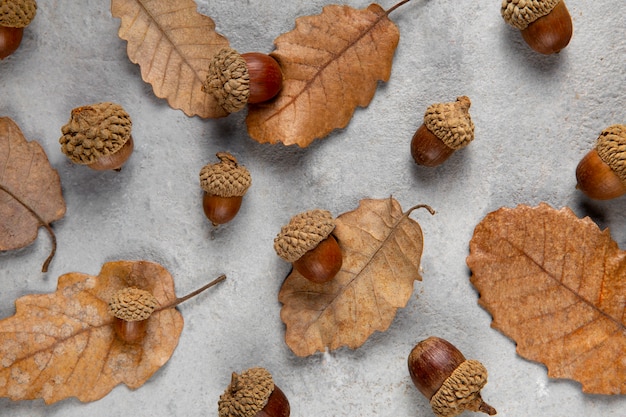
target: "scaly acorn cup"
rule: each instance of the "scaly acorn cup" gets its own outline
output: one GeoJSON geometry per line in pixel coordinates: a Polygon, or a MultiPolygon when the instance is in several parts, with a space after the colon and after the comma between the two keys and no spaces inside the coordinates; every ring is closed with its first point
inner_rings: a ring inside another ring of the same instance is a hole
{"type": "Polygon", "coordinates": [[[253,104],[267,101],[275,97],[282,88],[283,76],[282,71],[277,61],[269,55],[255,52],[240,54],[232,48],[223,48],[215,55],[210,63],[207,77],[202,88],[205,93],[213,95],[221,107],[228,113],[236,112],[244,108],[248,103],[253,104]]]}
{"type": "Polygon", "coordinates": [[[315,209],[293,216],[288,224],[282,227],[280,232],[274,240],[274,247],[276,252],[282,259],[292,263],[294,268],[307,279],[315,283],[321,284],[332,280],[341,268],[343,261],[342,251],[332,233],[335,227],[335,222],[330,212],[325,210],[315,209]]]}
{"type": "Polygon", "coordinates": [[[501,13],[506,23],[520,30],[523,38],[532,49],[543,54],[557,53],[568,45],[571,39],[573,31],[572,19],[563,0],[502,0],[501,13]]]}
{"type": "Polygon", "coordinates": [[[416,345],[409,354],[408,361],[409,372],[412,380],[417,389],[430,401],[431,408],[437,417],[454,417],[466,410],[485,413],[489,415],[496,415],[496,410],[481,399],[480,391],[487,382],[487,370],[481,363],[475,360],[466,360],[462,353],[448,341],[437,337],[429,337],[416,345]]]}
{"type": "Polygon", "coordinates": [[[120,105],[109,102],[104,102],[72,109],[70,120],[61,129],[63,135],[59,140],[62,152],[74,163],[85,165],[95,170],[114,170],[119,171],[123,165],[133,152],[134,145],[131,133],[132,123],[129,115],[120,105]]]}
{"type": "Polygon", "coordinates": [[[216,153],[221,162],[213,164],[208,164],[202,168],[199,175],[200,179],[200,186],[204,190],[203,201],[203,208],[206,216],[212,223],[214,227],[231,221],[237,215],[242,203],[243,197],[251,185],[251,176],[248,170],[243,166],[239,165],[235,157],[228,153],[224,152],[216,153]]]}
{"type": "Polygon", "coordinates": [[[471,101],[466,95],[457,98],[457,102],[447,103],[437,103],[428,107],[424,116],[424,121],[414,135],[411,142],[411,154],[415,162],[419,165],[433,167],[441,164],[455,151],[466,147],[474,138],[474,125],[469,112],[471,101]]]}
{"type": "Polygon", "coordinates": [[[37,6],[35,0],[0,0],[0,61],[16,51],[22,40],[24,28],[30,24],[36,14],[37,6]]]}
{"type": "Polygon", "coordinates": [[[219,399],[218,404],[218,417],[289,417],[290,413],[290,405],[284,393],[275,385],[270,372],[263,368],[258,367],[246,370],[239,375],[235,373],[232,374],[231,382],[219,399]]]}
{"type": "Polygon", "coordinates": [[[585,155],[576,168],[577,188],[592,199],[605,200],[616,198],[626,194],[626,125],[617,124],[608,127],[602,131],[596,142],[595,148],[585,155]]]}

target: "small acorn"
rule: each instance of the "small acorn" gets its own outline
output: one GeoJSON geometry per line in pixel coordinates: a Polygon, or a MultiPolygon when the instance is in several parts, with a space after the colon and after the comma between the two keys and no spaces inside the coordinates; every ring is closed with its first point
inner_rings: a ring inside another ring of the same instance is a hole
{"type": "Polygon", "coordinates": [[[467,96],[457,97],[457,102],[447,103],[437,103],[428,107],[424,116],[424,121],[413,136],[411,143],[411,155],[417,164],[429,167],[433,167],[442,164],[454,151],[464,148],[474,139],[474,125],[469,113],[471,102],[467,96]]]}
{"type": "Polygon", "coordinates": [[[239,375],[235,373],[232,374],[231,382],[219,399],[218,404],[218,413],[219,417],[289,417],[290,413],[290,405],[285,395],[279,387],[275,385],[270,372],[263,368],[257,367],[246,370],[239,375]]]}
{"type": "Polygon", "coordinates": [[[462,353],[448,341],[437,337],[429,337],[416,345],[409,354],[408,365],[410,376],[417,389],[429,400],[434,414],[438,417],[454,417],[466,410],[485,413],[489,415],[496,415],[496,410],[481,399],[480,391],[487,382],[487,369],[477,360],[466,360],[462,353]]]}
{"type": "Polygon", "coordinates": [[[332,280],[340,270],[343,262],[342,251],[332,233],[335,228],[335,222],[330,212],[325,210],[316,209],[301,213],[291,218],[290,222],[281,228],[280,232],[274,240],[274,247],[277,254],[286,261],[293,263],[293,267],[306,278],[312,282],[321,284],[332,280]]]}
{"type": "Polygon", "coordinates": [[[0,0],[0,60],[5,58],[17,50],[22,40],[24,28],[30,24],[36,14],[37,6],[35,0],[0,0]]]}
{"type": "Polygon", "coordinates": [[[204,190],[203,201],[203,208],[206,216],[212,223],[215,226],[229,222],[235,217],[241,206],[243,197],[247,191],[251,184],[251,176],[248,170],[243,166],[239,165],[235,157],[228,153],[224,152],[220,152],[215,155],[220,159],[220,163],[208,164],[202,168],[199,175],[200,179],[200,186],[204,190]]]}
{"type": "Polygon", "coordinates": [[[222,48],[213,58],[209,65],[208,74],[202,88],[205,93],[212,94],[223,109],[229,113],[236,112],[244,108],[246,104],[253,104],[265,102],[276,96],[282,88],[283,75],[280,66],[276,60],[270,56],[262,53],[254,52],[240,54],[232,48],[222,48]]]}
{"type": "Polygon", "coordinates": [[[114,316],[113,327],[118,338],[123,341],[130,344],[135,344],[142,341],[146,331],[148,320],[152,313],[158,305],[158,301],[150,292],[133,287],[129,287],[118,291],[109,302],[109,313],[114,316]]]}
{"type": "Polygon", "coordinates": [[[520,29],[523,38],[532,49],[543,54],[550,54],[557,53],[568,45],[571,39],[573,31],[572,19],[563,0],[502,0],[501,13],[505,21],[512,26],[520,29]]]}
{"type": "Polygon", "coordinates": [[[595,148],[585,155],[576,168],[577,188],[592,199],[605,200],[616,198],[626,193],[626,125],[617,124],[608,127],[602,131],[596,142],[595,148]]]}
{"type": "Polygon", "coordinates": [[[72,109],[70,120],[61,130],[63,135],[59,140],[62,151],[72,162],[85,165],[92,169],[100,171],[107,170],[114,170],[119,171],[133,152],[134,145],[131,133],[132,122],[129,115],[120,105],[109,102],[104,102],[72,109]]]}

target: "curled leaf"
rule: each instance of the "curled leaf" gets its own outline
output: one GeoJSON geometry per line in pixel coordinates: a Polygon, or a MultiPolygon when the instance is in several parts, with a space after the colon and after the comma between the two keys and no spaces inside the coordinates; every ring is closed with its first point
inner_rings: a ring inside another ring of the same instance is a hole
{"type": "Polygon", "coordinates": [[[120,261],[105,264],[97,277],[75,272],[59,277],[56,293],[42,295],[27,295],[16,300],[16,315],[0,321],[0,395],[15,400],[42,398],[46,403],[53,403],[68,397],[75,397],[84,402],[100,399],[118,384],[123,383],[134,389],[139,387],[171,357],[183,328],[183,316],[172,305],[177,301],[172,276],[158,264],[142,261],[120,261]],[[149,319],[145,337],[140,344],[126,344],[115,337],[108,302],[119,289],[133,286],[151,292],[160,306],[149,319]]]}
{"type": "Polygon", "coordinates": [[[580,219],[568,208],[556,210],[543,203],[537,207],[519,206],[514,209],[503,208],[489,214],[476,228],[470,244],[470,253],[467,262],[473,273],[471,280],[480,293],[480,304],[493,315],[493,326],[516,341],[518,353],[525,358],[543,363],[548,367],[548,375],[553,378],[567,378],[581,382],[583,392],[601,394],[626,394],[626,253],[620,250],[607,230],[602,231],[588,218],[580,219]]]}
{"type": "Polygon", "coordinates": [[[113,16],[121,19],[119,37],[128,41],[127,51],[129,60],[140,65],[143,80],[151,84],[157,97],[166,99],[171,107],[182,110],[189,116],[197,115],[206,118],[222,117],[227,115],[212,96],[200,91],[207,74],[210,60],[220,49],[229,45],[228,40],[215,31],[215,24],[210,17],[198,13],[196,3],[192,0],[163,1],[147,0],[111,0],[111,11],[113,16]]]}
{"type": "Polygon", "coordinates": [[[343,267],[333,280],[324,284],[313,284],[294,269],[284,282],[279,294],[279,300],[283,305],[280,317],[287,327],[285,338],[287,344],[297,356],[308,356],[327,347],[332,350],[345,346],[355,349],[362,345],[374,331],[385,331],[394,319],[397,309],[405,306],[412,294],[414,280],[421,280],[419,267],[423,246],[423,235],[419,224],[408,216],[417,206],[404,213],[396,199],[389,198],[381,200],[365,199],[356,210],[342,214],[336,220],[336,227],[333,233],[343,251],[343,267]]]}
{"type": "Polygon", "coordinates": [[[374,96],[378,80],[388,81],[391,71],[392,59],[399,40],[399,30],[388,17],[388,13],[375,3],[360,11],[347,6],[333,5],[326,6],[320,15],[297,18],[295,29],[278,37],[275,41],[276,49],[271,55],[280,63],[284,76],[283,87],[277,98],[269,102],[250,106],[247,121],[248,131],[251,137],[261,143],[307,146],[316,138],[323,138],[334,129],[345,127],[357,106],[366,107],[374,96]]]}
{"type": "Polygon", "coordinates": [[[52,250],[42,269],[46,273],[47,266],[54,254],[56,247],[56,239],[50,225],[54,221],[61,219],[67,210],[62,194],[60,179],[57,171],[51,167],[48,158],[40,144],[35,141],[28,142],[15,122],[4,116],[0,121],[0,250],[10,250],[24,247],[30,244],[36,239],[39,227],[44,226],[49,232],[53,241],[52,250]]]}

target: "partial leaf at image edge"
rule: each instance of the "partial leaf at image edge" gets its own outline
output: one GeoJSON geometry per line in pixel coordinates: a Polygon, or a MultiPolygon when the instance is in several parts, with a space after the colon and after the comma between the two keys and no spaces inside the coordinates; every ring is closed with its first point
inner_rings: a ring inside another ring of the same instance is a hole
{"type": "Polygon", "coordinates": [[[546,364],[549,377],[573,379],[581,383],[584,392],[598,394],[626,394],[626,252],[620,250],[607,229],[602,232],[590,218],[579,219],[568,207],[557,211],[544,203],[536,207],[520,206],[513,209],[502,208],[486,216],[477,226],[470,244],[470,252],[467,263],[472,272],[471,281],[480,293],[479,303],[493,316],[492,326],[513,339],[517,344],[517,352],[525,358],[546,364]]]}
{"type": "Polygon", "coordinates": [[[386,331],[394,319],[397,309],[405,306],[413,292],[414,281],[421,280],[419,268],[423,247],[423,236],[421,228],[417,222],[409,218],[409,214],[418,207],[424,207],[434,213],[428,206],[417,206],[404,213],[396,199],[363,199],[357,209],[340,215],[336,220],[336,227],[333,233],[343,252],[343,267],[332,281],[324,284],[313,284],[294,269],[286,279],[279,293],[279,300],[283,305],[280,316],[286,327],[285,342],[297,356],[308,356],[326,349],[334,350],[344,346],[354,349],[358,348],[376,331],[386,331]]]}
{"type": "Polygon", "coordinates": [[[56,248],[56,238],[50,226],[51,223],[65,216],[66,208],[62,193],[60,178],[57,171],[51,167],[47,156],[40,144],[35,141],[28,142],[15,122],[8,117],[0,117],[0,187],[0,250],[11,250],[29,246],[37,237],[39,227],[45,227],[50,234],[52,241],[51,253],[43,264],[42,271],[46,272],[49,263],[54,255],[56,248]]]}

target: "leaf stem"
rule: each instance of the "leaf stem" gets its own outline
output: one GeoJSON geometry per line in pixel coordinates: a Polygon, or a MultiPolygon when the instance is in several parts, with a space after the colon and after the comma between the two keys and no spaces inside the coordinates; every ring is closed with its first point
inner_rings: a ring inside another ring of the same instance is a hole
{"type": "Polygon", "coordinates": [[[401,1],[386,11],[387,16],[388,15],[390,14],[398,8],[405,4],[409,2],[411,0],[403,0],[401,1]]]}
{"type": "Polygon", "coordinates": [[[422,208],[423,208],[430,212],[431,215],[435,215],[436,213],[434,209],[428,205],[424,204],[421,204],[414,206],[407,210],[406,215],[408,216],[409,214],[415,210],[422,208]]]}
{"type": "Polygon", "coordinates": [[[206,290],[211,287],[225,280],[227,275],[222,275],[200,288],[182,297],[176,299],[171,303],[167,305],[155,309],[155,311],[159,311],[175,307],[191,298],[192,298],[206,290]]]}
{"type": "Polygon", "coordinates": [[[48,257],[45,261],[42,266],[42,272],[48,272],[48,267],[56,252],[57,244],[56,236],[49,223],[44,220],[39,214],[16,195],[0,183],[0,189],[6,193],[20,204],[32,214],[37,220],[48,232],[51,238],[52,242],[52,247],[50,253],[48,257]]]}

